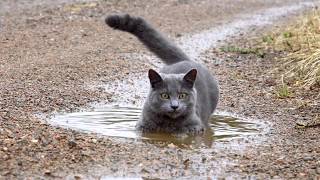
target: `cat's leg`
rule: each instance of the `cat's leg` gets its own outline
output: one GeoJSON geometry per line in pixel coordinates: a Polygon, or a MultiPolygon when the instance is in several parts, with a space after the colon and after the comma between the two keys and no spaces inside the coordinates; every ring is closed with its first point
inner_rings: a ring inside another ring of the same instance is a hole
{"type": "Polygon", "coordinates": [[[136,129],[139,131],[143,132],[144,133],[148,133],[157,131],[158,127],[157,126],[154,122],[143,119],[142,119],[138,121],[136,125],[136,129]]]}
{"type": "Polygon", "coordinates": [[[196,116],[195,116],[191,118],[187,121],[186,122],[181,129],[182,131],[182,133],[193,134],[200,134],[204,133],[205,129],[204,125],[201,122],[200,118],[196,116]]]}

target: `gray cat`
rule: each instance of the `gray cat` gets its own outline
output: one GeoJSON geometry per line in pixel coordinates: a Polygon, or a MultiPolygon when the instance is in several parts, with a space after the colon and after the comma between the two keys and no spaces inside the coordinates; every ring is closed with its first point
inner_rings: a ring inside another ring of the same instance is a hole
{"type": "Polygon", "coordinates": [[[157,55],[166,65],[158,73],[154,70],[150,69],[148,75],[151,86],[149,94],[143,108],[141,120],[137,124],[137,129],[143,132],[153,132],[184,133],[193,134],[203,132],[208,126],[208,119],[215,109],[217,105],[219,97],[218,83],[210,73],[207,68],[200,64],[193,61],[179,48],[165,37],[142,18],[126,15],[111,15],[106,18],[106,23],[112,28],[128,32],[134,35],[151,51],[157,55]]]}

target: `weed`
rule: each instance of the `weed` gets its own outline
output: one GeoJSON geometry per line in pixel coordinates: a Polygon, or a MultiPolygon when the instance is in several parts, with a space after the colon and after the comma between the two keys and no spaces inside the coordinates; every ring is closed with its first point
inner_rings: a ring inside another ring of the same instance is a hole
{"type": "Polygon", "coordinates": [[[288,89],[290,88],[284,83],[283,77],[284,77],[283,75],[281,80],[282,82],[281,87],[278,88],[276,92],[277,97],[282,99],[291,97],[292,96],[292,92],[288,89]]]}
{"type": "Polygon", "coordinates": [[[244,48],[233,46],[224,46],[219,49],[223,52],[231,53],[248,54],[254,54],[258,56],[259,57],[263,58],[265,55],[265,53],[261,50],[257,48],[244,48]]]}
{"type": "Polygon", "coordinates": [[[273,44],[274,38],[270,35],[265,35],[267,36],[263,36],[262,39],[263,42],[271,44],[272,42],[273,44]]]}
{"type": "Polygon", "coordinates": [[[290,32],[284,32],[283,35],[284,38],[289,38],[293,37],[293,34],[290,32]]]}

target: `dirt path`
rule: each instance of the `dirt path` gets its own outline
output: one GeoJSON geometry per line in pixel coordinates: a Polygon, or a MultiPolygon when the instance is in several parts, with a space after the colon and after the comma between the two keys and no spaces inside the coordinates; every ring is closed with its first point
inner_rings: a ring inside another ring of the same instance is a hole
{"type": "MultiPolygon", "coordinates": [[[[130,59],[126,54],[142,53],[150,55],[133,37],[109,30],[103,23],[103,17],[107,14],[117,12],[127,12],[143,16],[170,36],[174,38],[203,31],[208,28],[215,27],[241,19],[241,15],[263,11],[269,8],[295,4],[306,1],[269,1],[243,0],[239,1],[225,0],[212,1],[208,0],[194,2],[186,0],[154,1],[129,1],[125,0],[89,1],[85,4],[62,0],[52,4],[48,1],[41,1],[41,6],[35,1],[26,0],[18,2],[6,0],[0,3],[0,146],[0,177],[4,179],[13,179],[25,177],[44,177],[48,178],[67,177],[73,178],[82,177],[98,178],[104,175],[125,176],[161,177],[165,178],[182,176],[191,177],[257,176],[261,178],[278,176],[283,178],[288,177],[303,178],[319,176],[320,153],[317,130],[297,131],[293,129],[290,119],[296,119],[299,112],[292,109],[294,102],[281,101],[275,103],[270,95],[271,89],[265,88],[265,70],[273,66],[272,62],[254,58],[238,61],[226,61],[217,67],[208,63],[220,81],[223,94],[219,109],[237,113],[275,123],[275,129],[267,140],[254,143],[242,140],[215,144],[216,149],[183,149],[140,142],[123,141],[112,138],[104,138],[94,135],[89,135],[69,130],[52,127],[36,118],[35,113],[48,114],[58,110],[67,111],[76,110],[80,107],[86,107],[88,103],[102,101],[107,102],[112,98],[112,94],[108,93],[102,88],[94,88],[134,74],[144,72],[153,64],[147,60],[143,61],[130,59]],[[284,112],[279,111],[279,107],[283,107],[284,112]]],[[[218,55],[209,50],[206,57],[209,62],[218,55]]],[[[229,59],[228,55],[222,54],[220,59],[229,59]]]]}

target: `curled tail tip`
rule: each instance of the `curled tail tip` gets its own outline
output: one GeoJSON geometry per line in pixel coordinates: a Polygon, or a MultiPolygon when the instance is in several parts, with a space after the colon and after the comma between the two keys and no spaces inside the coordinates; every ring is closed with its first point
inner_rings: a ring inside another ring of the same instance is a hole
{"type": "Polygon", "coordinates": [[[114,14],[106,17],[105,22],[109,27],[116,29],[133,33],[138,29],[140,29],[142,28],[141,23],[142,25],[144,21],[142,18],[129,15],[130,14],[114,14]]]}
{"type": "Polygon", "coordinates": [[[108,26],[116,29],[119,28],[119,27],[121,23],[121,19],[120,15],[114,14],[112,15],[110,15],[106,17],[105,22],[108,26]]]}

